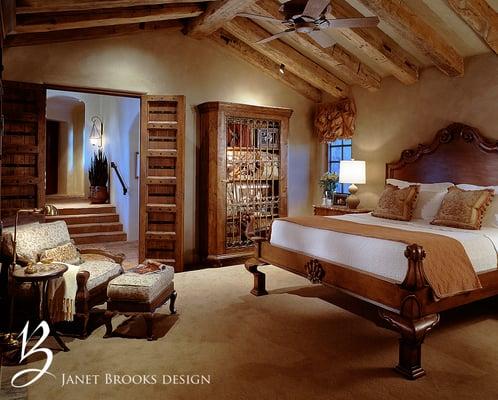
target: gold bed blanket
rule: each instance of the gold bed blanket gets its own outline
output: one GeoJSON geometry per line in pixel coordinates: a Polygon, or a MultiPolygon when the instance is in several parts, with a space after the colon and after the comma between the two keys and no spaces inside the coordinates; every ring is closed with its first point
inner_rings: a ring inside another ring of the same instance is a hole
{"type": "Polygon", "coordinates": [[[432,290],[436,299],[448,297],[461,293],[481,288],[481,284],[477,275],[462,244],[456,239],[439,234],[405,230],[375,225],[370,225],[320,216],[307,216],[305,217],[293,217],[281,218],[281,220],[309,227],[334,231],[336,232],[386,240],[404,243],[408,245],[415,244],[422,246],[426,253],[426,257],[423,262],[423,269],[424,275],[432,290]]]}

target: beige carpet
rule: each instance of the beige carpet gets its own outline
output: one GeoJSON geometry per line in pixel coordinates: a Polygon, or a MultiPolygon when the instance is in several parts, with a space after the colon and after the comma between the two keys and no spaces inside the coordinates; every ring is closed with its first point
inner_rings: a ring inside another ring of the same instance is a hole
{"type": "MultiPolygon", "coordinates": [[[[244,268],[238,266],[219,269],[200,270],[176,275],[178,317],[167,317],[167,307],[162,308],[156,320],[155,333],[161,337],[155,342],[148,342],[144,339],[117,337],[103,340],[104,327],[98,327],[87,340],[67,339],[70,353],[56,352],[51,371],[57,378],[45,377],[28,390],[28,399],[189,399],[436,399],[498,399],[498,302],[488,302],[443,316],[442,324],[429,336],[424,345],[424,365],[429,375],[415,382],[404,380],[391,369],[397,358],[397,338],[394,333],[377,327],[372,323],[340,309],[320,299],[328,293],[321,286],[312,286],[304,279],[274,267],[265,267],[270,295],[257,298],[248,293],[252,284],[252,277],[244,268]],[[150,375],[199,374],[210,375],[211,385],[106,385],[103,381],[106,373],[121,375],[150,375]],[[62,374],[98,374],[101,378],[100,384],[60,387],[62,374]]],[[[114,318],[115,331],[122,336],[136,336],[144,333],[145,325],[141,318],[114,318]]],[[[30,366],[40,366],[41,362],[34,362],[30,366]]],[[[51,338],[50,345],[55,348],[51,338]]]]}

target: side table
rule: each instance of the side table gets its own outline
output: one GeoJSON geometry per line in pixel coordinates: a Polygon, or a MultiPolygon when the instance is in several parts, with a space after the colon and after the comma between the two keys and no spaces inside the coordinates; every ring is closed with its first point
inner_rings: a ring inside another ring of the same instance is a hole
{"type": "MultiPolygon", "coordinates": [[[[48,282],[53,279],[61,277],[66,272],[68,268],[66,265],[60,264],[52,264],[53,266],[51,270],[37,272],[33,274],[25,274],[25,268],[18,268],[14,269],[12,276],[14,280],[14,284],[17,285],[26,282],[28,282],[38,287],[42,286],[41,299],[41,303],[42,317],[47,323],[50,329],[50,334],[57,342],[64,352],[70,351],[54,328],[51,321],[48,303],[48,282]]],[[[11,301],[14,301],[14,295],[11,301]]]]}
{"type": "Polygon", "coordinates": [[[340,206],[336,205],[332,206],[320,206],[314,205],[314,215],[323,216],[333,216],[349,214],[353,214],[368,213],[372,211],[372,209],[362,208],[351,209],[346,206],[340,206]]]}

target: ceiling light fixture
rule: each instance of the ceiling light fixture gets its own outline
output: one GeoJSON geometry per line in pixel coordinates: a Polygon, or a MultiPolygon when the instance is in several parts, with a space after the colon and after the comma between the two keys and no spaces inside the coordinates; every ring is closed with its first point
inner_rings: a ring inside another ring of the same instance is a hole
{"type": "Polygon", "coordinates": [[[284,64],[280,64],[279,71],[282,75],[285,73],[285,66],[284,64]]]}

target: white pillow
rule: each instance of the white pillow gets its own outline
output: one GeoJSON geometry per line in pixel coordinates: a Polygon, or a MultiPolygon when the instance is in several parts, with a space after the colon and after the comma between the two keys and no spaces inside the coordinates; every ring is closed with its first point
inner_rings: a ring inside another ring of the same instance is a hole
{"type": "Polygon", "coordinates": [[[458,184],[457,187],[466,190],[480,190],[488,188],[489,189],[494,189],[495,195],[491,203],[485,212],[481,227],[487,227],[498,228],[498,186],[480,186],[469,184],[458,184]]]}
{"type": "Polygon", "coordinates": [[[410,185],[420,185],[420,188],[416,205],[413,214],[413,219],[421,219],[429,221],[433,220],[437,213],[444,197],[447,192],[448,187],[453,186],[453,184],[449,182],[433,183],[428,184],[422,183],[415,183],[394,179],[387,179],[386,182],[401,188],[407,187],[410,185]]]}

